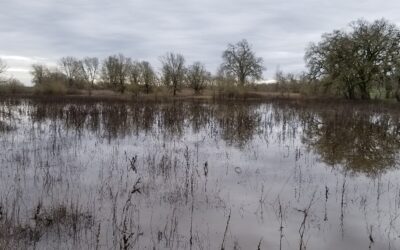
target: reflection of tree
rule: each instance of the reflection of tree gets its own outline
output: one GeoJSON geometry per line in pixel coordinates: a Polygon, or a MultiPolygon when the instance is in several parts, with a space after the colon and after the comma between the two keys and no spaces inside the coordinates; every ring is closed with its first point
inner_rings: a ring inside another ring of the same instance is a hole
{"type": "Polygon", "coordinates": [[[255,107],[247,104],[235,103],[230,104],[224,104],[218,105],[217,110],[216,118],[218,121],[221,132],[222,139],[230,144],[235,144],[240,147],[242,147],[247,143],[253,139],[253,136],[257,131],[261,122],[261,116],[257,111],[255,107]]]}
{"type": "Polygon", "coordinates": [[[21,111],[18,109],[18,105],[20,105],[20,103],[17,99],[16,101],[8,99],[4,99],[6,100],[0,100],[0,133],[4,133],[9,132],[15,129],[15,123],[16,119],[15,114],[16,114],[21,111]]]}
{"type": "Polygon", "coordinates": [[[93,132],[97,132],[99,130],[100,126],[100,112],[99,107],[95,104],[90,107],[88,111],[87,126],[89,130],[93,132]]]}
{"type": "Polygon", "coordinates": [[[179,137],[183,135],[183,133],[185,122],[185,118],[187,109],[185,107],[182,102],[172,102],[174,103],[163,105],[161,105],[160,110],[159,124],[158,124],[165,136],[175,136],[179,137]]]}
{"type": "Polygon", "coordinates": [[[120,136],[122,137],[126,135],[131,128],[128,119],[128,109],[126,105],[120,104],[116,104],[108,105],[106,104],[102,106],[102,123],[104,127],[104,134],[109,140],[120,136]]]}
{"type": "Polygon", "coordinates": [[[397,162],[398,152],[400,147],[399,121],[388,115],[375,115],[349,111],[345,112],[324,112],[317,116],[309,116],[304,125],[304,142],[312,148],[315,152],[319,154],[322,160],[330,165],[341,164],[350,171],[357,172],[362,172],[371,175],[375,175],[387,169],[395,166],[397,162]]]}
{"type": "Polygon", "coordinates": [[[281,107],[277,106],[272,109],[271,115],[267,118],[265,122],[264,127],[269,127],[271,133],[272,127],[280,125],[279,130],[273,131],[277,138],[280,142],[284,142],[287,140],[293,140],[297,137],[299,128],[302,124],[297,121],[299,121],[299,117],[303,117],[307,115],[304,111],[291,108],[288,106],[281,107]]]}
{"type": "Polygon", "coordinates": [[[213,104],[195,101],[191,102],[151,103],[124,103],[116,102],[66,101],[39,101],[29,104],[29,114],[33,123],[44,123],[48,121],[58,127],[62,131],[73,131],[80,135],[84,135],[87,130],[99,136],[103,136],[109,140],[121,138],[130,134],[151,133],[169,138],[183,136],[187,127],[195,133],[203,131],[211,136],[219,134],[221,139],[232,145],[242,147],[253,139],[254,134],[261,132],[261,116],[257,110],[259,106],[246,103],[223,103],[213,104]]]}
{"type": "Polygon", "coordinates": [[[157,107],[156,105],[151,103],[141,104],[137,103],[129,106],[130,110],[130,114],[131,113],[129,118],[132,122],[132,128],[130,129],[134,130],[135,134],[137,135],[142,131],[147,133],[151,131],[153,128],[154,122],[156,118],[157,111],[157,107]]]}
{"type": "Polygon", "coordinates": [[[64,108],[66,104],[64,103],[44,102],[39,101],[37,102],[33,102],[31,105],[31,110],[28,111],[31,119],[34,122],[40,123],[45,121],[46,119],[51,120],[61,119],[64,114],[63,112],[63,108],[64,108]]]}
{"type": "Polygon", "coordinates": [[[77,132],[82,132],[86,123],[86,118],[88,117],[90,108],[88,105],[80,104],[82,105],[69,105],[65,107],[65,124],[68,129],[72,129],[77,132]]]}
{"type": "Polygon", "coordinates": [[[213,107],[207,104],[199,102],[193,102],[188,104],[188,118],[190,122],[192,128],[195,133],[199,132],[202,128],[206,128],[208,124],[212,124],[213,112],[214,111],[213,107]]]}

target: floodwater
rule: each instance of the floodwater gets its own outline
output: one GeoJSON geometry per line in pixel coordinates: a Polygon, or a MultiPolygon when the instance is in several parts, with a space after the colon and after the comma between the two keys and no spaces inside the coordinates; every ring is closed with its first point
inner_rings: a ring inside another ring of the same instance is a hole
{"type": "Polygon", "coordinates": [[[398,112],[361,104],[319,105],[278,102],[263,103],[241,102],[193,102],[139,103],[52,100],[27,100],[5,99],[0,101],[0,248],[5,249],[265,249],[400,249],[400,156],[400,125],[398,112]]]}

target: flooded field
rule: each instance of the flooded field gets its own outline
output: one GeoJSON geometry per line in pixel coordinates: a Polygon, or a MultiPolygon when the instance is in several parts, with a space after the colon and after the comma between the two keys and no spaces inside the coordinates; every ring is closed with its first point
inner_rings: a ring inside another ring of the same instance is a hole
{"type": "Polygon", "coordinates": [[[381,109],[374,111],[363,105],[296,105],[283,102],[261,103],[228,102],[224,103],[182,102],[132,104],[128,103],[4,99],[0,103],[0,249],[262,249],[400,249],[400,153],[400,112],[381,109]]]}

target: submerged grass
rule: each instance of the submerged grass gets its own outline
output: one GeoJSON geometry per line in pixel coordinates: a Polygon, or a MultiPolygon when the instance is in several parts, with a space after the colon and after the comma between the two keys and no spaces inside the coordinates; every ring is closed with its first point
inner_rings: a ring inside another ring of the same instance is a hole
{"type": "MultiPolygon", "coordinates": [[[[328,104],[324,107],[313,107],[308,103],[277,101],[269,104],[232,102],[192,102],[140,103],[74,100],[65,97],[59,100],[51,99],[3,100],[0,109],[0,123],[12,126],[11,130],[3,129],[0,144],[0,248],[109,249],[268,249],[318,248],[335,249],[319,240],[325,237],[338,242],[334,247],[349,247],[334,234],[343,229],[344,235],[353,233],[344,230],[352,216],[364,218],[375,247],[398,246],[396,239],[400,187],[395,184],[399,162],[400,137],[399,112],[389,108],[372,110],[362,104],[348,106],[328,104]],[[277,220],[266,220],[274,215],[277,220]],[[379,204],[380,211],[373,209],[379,204]]],[[[364,221],[352,226],[364,229],[364,221]]],[[[356,243],[361,246],[373,243],[366,241],[356,243]]]]}

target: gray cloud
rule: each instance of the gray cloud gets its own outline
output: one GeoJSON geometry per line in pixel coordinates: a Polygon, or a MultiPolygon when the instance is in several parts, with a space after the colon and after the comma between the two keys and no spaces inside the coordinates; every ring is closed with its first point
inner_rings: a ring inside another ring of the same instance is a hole
{"type": "Polygon", "coordinates": [[[102,57],[120,52],[137,59],[148,60],[158,67],[159,57],[169,51],[183,53],[189,62],[200,60],[204,62],[210,70],[215,71],[221,61],[221,53],[227,44],[246,38],[253,46],[258,55],[263,57],[268,70],[264,74],[265,78],[271,78],[277,67],[286,71],[301,72],[304,68],[303,57],[305,47],[312,41],[318,41],[322,33],[338,28],[344,28],[350,21],[360,18],[371,20],[383,17],[400,25],[400,2],[393,0],[383,2],[376,0],[357,1],[351,0],[322,1],[318,0],[205,0],[201,1],[187,0],[149,0],[145,1],[131,0],[110,1],[106,0],[72,0],[68,1],[42,0],[29,1],[23,0],[1,1],[0,28],[0,55],[9,63],[9,74],[21,79],[26,83],[30,83],[29,68],[33,62],[42,62],[54,65],[61,56],[70,55],[79,57],[88,56],[102,57]]]}

